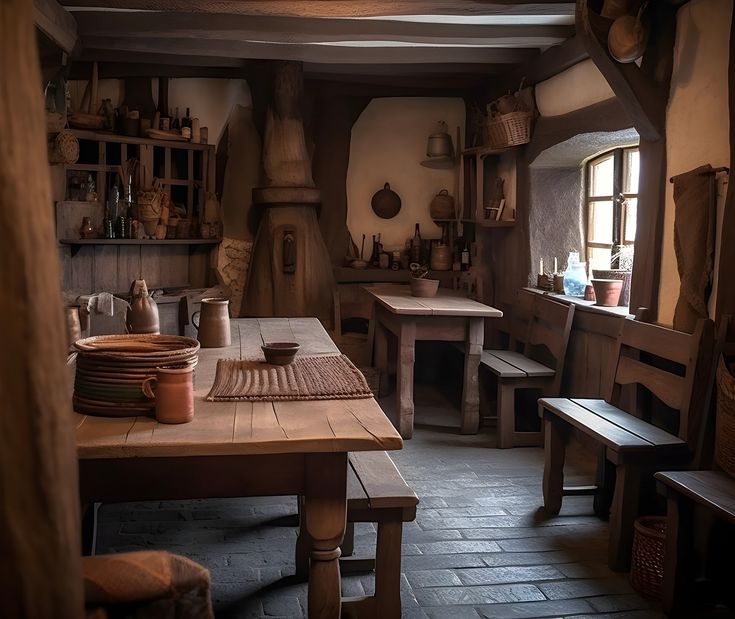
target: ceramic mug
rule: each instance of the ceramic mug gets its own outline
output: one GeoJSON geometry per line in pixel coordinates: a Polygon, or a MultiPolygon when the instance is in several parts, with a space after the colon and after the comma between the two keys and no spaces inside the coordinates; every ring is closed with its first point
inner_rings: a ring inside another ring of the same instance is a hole
{"type": "Polygon", "coordinates": [[[166,368],[162,367],[156,369],[156,376],[147,378],[142,384],[142,390],[145,396],[155,400],[155,417],[158,422],[171,424],[186,423],[192,420],[194,415],[193,384],[193,367],[173,368],[166,368]]]}
{"type": "Polygon", "coordinates": [[[192,315],[191,320],[198,332],[197,338],[202,348],[217,348],[231,346],[231,333],[229,313],[229,300],[224,298],[204,298],[201,302],[201,310],[196,312],[192,315]]]}

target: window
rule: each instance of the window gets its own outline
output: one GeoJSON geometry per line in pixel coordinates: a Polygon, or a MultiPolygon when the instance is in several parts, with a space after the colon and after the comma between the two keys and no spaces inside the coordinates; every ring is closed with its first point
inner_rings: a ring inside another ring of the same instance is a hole
{"type": "Polygon", "coordinates": [[[590,269],[632,269],[634,243],[635,239],[638,192],[639,162],[639,151],[636,147],[616,149],[603,154],[589,161],[587,165],[587,258],[590,269]]]}

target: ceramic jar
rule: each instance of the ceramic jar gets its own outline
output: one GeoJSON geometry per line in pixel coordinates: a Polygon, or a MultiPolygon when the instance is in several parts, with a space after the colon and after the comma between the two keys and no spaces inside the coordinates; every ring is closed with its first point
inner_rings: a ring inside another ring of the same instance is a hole
{"type": "Polygon", "coordinates": [[[430,261],[430,267],[432,271],[449,271],[452,267],[452,249],[449,245],[437,244],[432,246],[430,261]]]}
{"type": "Polygon", "coordinates": [[[229,312],[229,300],[222,298],[206,298],[201,300],[201,310],[196,312],[192,315],[191,320],[198,332],[197,338],[202,348],[218,348],[230,346],[231,342],[231,336],[229,312]]]}
{"type": "Polygon", "coordinates": [[[130,307],[128,310],[126,322],[129,333],[152,334],[158,334],[160,329],[159,324],[159,315],[157,305],[153,299],[149,294],[145,280],[139,279],[132,282],[130,293],[130,307]]]}
{"type": "Polygon", "coordinates": [[[171,424],[186,423],[192,420],[194,415],[193,380],[193,368],[188,366],[183,368],[157,368],[155,377],[149,377],[142,384],[142,390],[145,396],[155,400],[155,417],[158,422],[171,424]]]}
{"type": "Polygon", "coordinates": [[[91,217],[83,217],[81,225],[79,230],[80,238],[85,239],[94,238],[96,235],[94,228],[91,222],[91,217]]]}
{"type": "Polygon", "coordinates": [[[586,263],[575,261],[570,259],[568,263],[567,268],[563,275],[564,277],[564,293],[569,296],[583,297],[587,283],[586,263]]]}

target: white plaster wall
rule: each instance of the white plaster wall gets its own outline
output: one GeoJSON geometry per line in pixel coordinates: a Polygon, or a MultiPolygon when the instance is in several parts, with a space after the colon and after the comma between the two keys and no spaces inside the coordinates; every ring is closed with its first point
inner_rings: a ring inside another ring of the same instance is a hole
{"type": "MultiPolygon", "coordinates": [[[[199,118],[201,126],[209,127],[209,143],[214,145],[218,142],[231,111],[235,103],[245,107],[252,107],[251,93],[247,81],[236,79],[190,78],[169,79],[169,105],[172,109],[179,107],[180,116],[184,117],[187,106],[191,111],[191,116],[199,118]]],[[[110,98],[114,107],[118,107],[124,97],[124,81],[116,79],[105,79],[98,82],[99,99],[110,98]]],[[[69,82],[72,109],[77,110],[83,96],[88,81],[76,80],[69,82]]],[[[153,100],[157,103],[158,91],[158,81],[155,77],[151,82],[153,100]]]]}
{"type": "Polygon", "coordinates": [[[588,59],[579,63],[548,79],[537,84],[535,88],[536,103],[541,116],[552,116],[564,114],[612,98],[614,94],[603,76],[597,68],[592,60],[588,59]]]}
{"type": "Polygon", "coordinates": [[[464,135],[465,115],[464,101],[457,98],[382,98],[372,100],[353,127],[351,136],[350,159],[347,177],[347,225],[353,239],[359,247],[363,233],[366,234],[365,259],[369,258],[371,235],[379,233],[386,250],[402,248],[407,238],[413,236],[414,224],[419,222],[423,238],[440,238],[441,230],[430,219],[429,205],[434,195],[446,187],[452,196],[456,194],[457,170],[432,169],[421,166],[420,162],[426,158],[427,137],[436,131],[437,121],[446,121],[456,146],[456,126],[464,135]],[[401,198],[403,207],[393,219],[383,219],[375,215],[371,207],[371,199],[374,193],[383,187],[386,181],[401,198]]]}
{"type": "MultiPolygon", "coordinates": [[[[729,166],[728,112],[728,66],[729,32],[734,0],[693,0],[680,8],[677,14],[677,28],[671,89],[667,113],[667,178],[685,172],[706,163],[716,166],[729,166]]],[[[679,290],[679,280],[674,249],[674,213],[673,186],[667,182],[659,305],[659,321],[671,325],[679,290]]],[[[726,186],[721,181],[718,186],[718,237],[721,227],[726,186]]],[[[716,288],[712,291],[711,300],[716,299],[716,288]]],[[[715,267],[719,260],[719,250],[715,258],[715,267]]]]}

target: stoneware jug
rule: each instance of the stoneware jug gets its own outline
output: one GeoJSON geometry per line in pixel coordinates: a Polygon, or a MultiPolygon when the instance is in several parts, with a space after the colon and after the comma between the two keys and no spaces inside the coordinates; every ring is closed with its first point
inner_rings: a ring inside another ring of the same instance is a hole
{"type": "Polygon", "coordinates": [[[175,368],[169,368],[161,367],[156,369],[156,376],[147,378],[142,384],[142,390],[145,396],[155,400],[155,417],[158,422],[171,424],[186,423],[192,420],[194,415],[193,382],[193,367],[175,368]]]}
{"type": "Polygon", "coordinates": [[[133,280],[130,292],[130,307],[128,310],[126,323],[129,333],[150,334],[159,334],[159,315],[157,306],[153,298],[149,295],[146,283],[143,279],[133,280]]]}
{"type": "Polygon", "coordinates": [[[217,348],[231,346],[231,337],[229,311],[229,300],[222,298],[204,298],[201,302],[201,310],[193,313],[191,319],[198,332],[197,338],[202,348],[217,348]]]}
{"type": "Polygon", "coordinates": [[[67,306],[63,308],[66,321],[68,346],[71,347],[78,340],[88,336],[89,328],[89,324],[88,313],[81,311],[81,307],[75,306],[67,306]]]}

